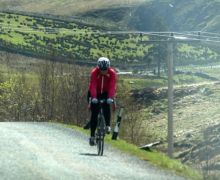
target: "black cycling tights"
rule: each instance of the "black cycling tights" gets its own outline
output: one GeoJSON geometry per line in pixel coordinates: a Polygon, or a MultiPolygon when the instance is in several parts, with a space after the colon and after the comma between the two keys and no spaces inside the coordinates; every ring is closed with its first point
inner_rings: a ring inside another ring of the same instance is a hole
{"type": "MultiPolygon", "coordinates": [[[[97,104],[91,104],[91,117],[90,121],[91,129],[91,136],[95,137],[95,132],[97,125],[97,119],[99,111],[99,105],[97,104]]],[[[110,106],[110,105],[105,102],[103,105],[103,111],[106,123],[106,126],[110,126],[111,113],[110,106]]],[[[98,99],[104,99],[106,100],[108,96],[107,93],[103,93],[102,95],[98,95],[98,99]]],[[[90,93],[87,95],[90,96],[90,93]]]]}

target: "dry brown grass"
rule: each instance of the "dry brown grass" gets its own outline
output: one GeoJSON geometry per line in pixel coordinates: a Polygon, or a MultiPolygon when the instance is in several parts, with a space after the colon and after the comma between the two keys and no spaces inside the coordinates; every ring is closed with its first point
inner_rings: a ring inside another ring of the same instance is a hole
{"type": "MultiPolygon", "coordinates": [[[[178,141],[186,138],[186,136],[190,134],[196,140],[204,130],[210,126],[213,126],[219,123],[220,116],[219,112],[220,108],[220,90],[219,92],[220,85],[218,84],[212,85],[208,84],[207,86],[205,85],[198,87],[198,92],[192,95],[189,95],[174,101],[173,117],[174,121],[174,132],[175,140],[178,141]]],[[[166,139],[167,131],[167,112],[165,111],[158,114],[153,114],[147,125],[150,129],[153,128],[156,130],[162,139],[166,139]]],[[[156,108],[160,108],[157,105],[156,108]]]]}

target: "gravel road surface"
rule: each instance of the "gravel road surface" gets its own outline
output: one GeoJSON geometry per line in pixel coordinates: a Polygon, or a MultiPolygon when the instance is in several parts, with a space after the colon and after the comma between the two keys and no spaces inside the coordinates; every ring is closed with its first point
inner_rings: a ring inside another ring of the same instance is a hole
{"type": "Polygon", "coordinates": [[[76,180],[85,179],[96,180],[100,179],[107,180],[114,179],[139,180],[183,180],[183,178],[156,168],[148,163],[114,149],[110,146],[105,146],[104,156],[101,157],[96,155],[97,151],[96,147],[90,147],[88,143],[88,137],[71,129],[52,123],[44,123],[10,122],[0,122],[0,179],[3,180],[76,180]]]}

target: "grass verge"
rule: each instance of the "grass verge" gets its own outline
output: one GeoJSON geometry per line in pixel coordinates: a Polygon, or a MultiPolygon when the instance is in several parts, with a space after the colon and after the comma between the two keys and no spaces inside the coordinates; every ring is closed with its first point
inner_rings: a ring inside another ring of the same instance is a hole
{"type": "MultiPolygon", "coordinates": [[[[199,172],[194,169],[183,164],[179,161],[174,159],[170,159],[169,157],[162,153],[153,150],[151,151],[147,151],[141,150],[136,146],[125,141],[120,139],[115,141],[116,140],[111,140],[111,136],[107,135],[105,139],[105,142],[111,145],[117,149],[121,151],[137,157],[141,159],[142,160],[147,161],[156,166],[159,168],[171,171],[178,175],[194,180],[202,180],[202,176],[199,172]]],[[[61,125],[81,132],[87,135],[89,134],[89,131],[81,128],[77,126],[71,125],[61,124],[61,125]]]]}

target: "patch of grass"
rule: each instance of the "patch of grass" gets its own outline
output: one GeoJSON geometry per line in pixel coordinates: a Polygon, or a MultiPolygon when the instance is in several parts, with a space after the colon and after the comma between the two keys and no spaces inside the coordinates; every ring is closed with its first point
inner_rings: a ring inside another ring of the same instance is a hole
{"type": "Polygon", "coordinates": [[[183,74],[181,75],[175,75],[174,78],[174,83],[177,85],[186,84],[190,84],[195,83],[204,82],[204,78],[198,77],[193,75],[189,75],[183,74]]]}
{"type": "MultiPolygon", "coordinates": [[[[177,174],[191,179],[196,180],[202,179],[202,177],[200,173],[193,169],[183,164],[177,160],[171,159],[164,154],[161,153],[156,151],[146,151],[140,150],[137,146],[128,143],[123,140],[118,139],[120,140],[115,141],[111,140],[111,136],[107,134],[105,141],[106,142],[121,151],[137,157],[141,159],[142,160],[147,161],[160,168],[168,170],[177,174]]],[[[87,135],[89,134],[89,131],[83,129],[79,127],[72,125],[61,124],[61,125],[81,132],[87,135]]]]}
{"type": "Polygon", "coordinates": [[[154,79],[146,77],[146,79],[140,78],[135,78],[129,77],[131,78],[123,78],[124,83],[131,87],[131,89],[138,89],[147,88],[151,88],[155,87],[153,88],[164,86],[166,85],[166,80],[165,80],[161,78],[154,78],[154,79]]]}
{"type": "MultiPolygon", "coordinates": [[[[167,87],[167,78],[165,74],[162,75],[164,76],[158,77],[148,77],[142,78],[144,77],[139,78],[135,77],[131,77],[121,76],[120,79],[123,83],[127,85],[129,88],[133,90],[147,88],[154,88],[167,87]]],[[[174,75],[173,80],[174,78],[174,85],[181,85],[190,84],[199,83],[207,81],[207,79],[200,77],[197,76],[192,74],[193,75],[183,74],[176,74],[178,75],[174,75]]],[[[213,71],[207,73],[213,75],[213,77],[215,77],[219,76],[219,69],[215,70],[214,68],[213,71]]]]}
{"type": "Polygon", "coordinates": [[[219,73],[220,69],[219,64],[215,64],[217,65],[210,65],[209,68],[203,69],[202,68],[203,73],[206,73],[213,77],[220,79],[220,74],[219,73]]]}

